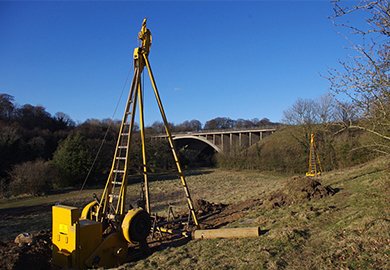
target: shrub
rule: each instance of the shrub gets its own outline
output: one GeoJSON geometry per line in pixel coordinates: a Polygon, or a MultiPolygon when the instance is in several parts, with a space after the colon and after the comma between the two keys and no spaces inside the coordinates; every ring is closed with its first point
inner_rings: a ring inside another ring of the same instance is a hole
{"type": "MultiPolygon", "coordinates": [[[[259,143],[245,150],[238,151],[234,151],[228,154],[218,155],[217,159],[217,163],[219,167],[230,169],[251,169],[267,171],[277,171],[287,173],[304,173],[308,168],[308,158],[310,142],[310,133],[302,126],[287,126],[279,130],[259,143]]],[[[360,131],[350,131],[336,135],[331,128],[326,128],[322,125],[316,125],[315,130],[316,145],[319,154],[322,166],[325,171],[329,171],[334,169],[347,167],[365,162],[376,157],[378,155],[361,146],[366,145],[369,138],[360,131]]]]}
{"type": "Polygon", "coordinates": [[[70,134],[64,141],[62,141],[54,154],[53,159],[53,163],[58,170],[60,174],[59,181],[55,183],[55,186],[62,187],[73,186],[77,186],[81,185],[92,163],[93,158],[91,149],[88,145],[85,137],[78,133],[70,134]]]}
{"type": "Polygon", "coordinates": [[[30,161],[16,165],[13,168],[10,173],[10,181],[9,190],[12,195],[28,194],[33,195],[42,195],[47,193],[52,190],[53,186],[53,182],[58,176],[57,172],[50,162],[46,162],[42,160],[38,160],[34,161],[30,161]]]}

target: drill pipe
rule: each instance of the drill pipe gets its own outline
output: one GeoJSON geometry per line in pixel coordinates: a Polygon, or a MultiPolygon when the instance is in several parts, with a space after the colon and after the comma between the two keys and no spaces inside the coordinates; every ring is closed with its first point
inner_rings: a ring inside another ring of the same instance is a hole
{"type": "Polygon", "coordinates": [[[231,228],[217,229],[199,230],[195,230],[192,234],[192,238],[195,239],[205,239],[226,238],[252,238],[260,236],[260,227],[248,227],[246,228],[231,228]]]}

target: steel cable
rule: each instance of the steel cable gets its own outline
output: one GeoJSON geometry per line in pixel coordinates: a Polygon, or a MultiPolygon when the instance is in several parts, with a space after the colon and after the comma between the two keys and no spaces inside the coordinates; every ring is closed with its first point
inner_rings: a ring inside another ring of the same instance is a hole
{"type": "Polygon", "coordinates": [[[107,136],[111,128],[114,121],[114,118],[118,109],[118,108],[123,96],[124,90],[126,87],[128,83],[130,75],[133,69],[133,63],[129,70],[124,84],[122,88],[122,90],[113,113],[110,119],[109,126],[108,126],[104,136],[97,152],[94,159],[92,164],[86,176],[79,192],[80,194],[84,188],[86,183],[99,156],[102,148],[105,143],[107,136]]]}

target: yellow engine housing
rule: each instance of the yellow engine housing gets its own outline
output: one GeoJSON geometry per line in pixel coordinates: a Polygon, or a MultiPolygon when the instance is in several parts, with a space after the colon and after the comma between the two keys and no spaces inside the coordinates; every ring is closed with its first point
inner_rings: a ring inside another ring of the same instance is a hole
{"type": "Polygon", "coordinates": [[[52,206],[52,213],[53,217],[52,222],[53,263],[55,265],[64,268],[72,268],[81,269],[86,268],[85,261],[89,258],[91,254],[102,242],[102,223],[84,219],[80,220],[79,217],[79,208],[61,205],[52,206]]]}
{"type": "Polygon", "coordinates": [[[128,243],[139,243],[144,244],[151,228],[151,222],[149,214],[141,208],[131,209],[125,216],[122,222],[122,231],[118,231],[111,233],[103,238],[103,229],[102,223],[83,218],[89,215],[91,209],[94,205],[91,203],[85,207],[80,219],[80,212],[78,208],[70,206],[58,205],[52,207],[52,232],[53,254],[53,265],[61,268],[80,269],[84,269],[94,267],[112,267],[117,266],[125,261],[128,254],[128,243]]]}

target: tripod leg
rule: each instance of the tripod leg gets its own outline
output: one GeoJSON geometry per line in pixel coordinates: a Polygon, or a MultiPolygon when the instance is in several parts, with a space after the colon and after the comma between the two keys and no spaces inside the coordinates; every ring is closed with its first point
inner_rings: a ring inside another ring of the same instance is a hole
{"type": "Polygon", "coordinates": [[[144,53],[143,56],[145,62],[155,95],[160,111],[164,124],[166,133],[167,135],[169,144],[175,161],[176,165],[181,181],[183,187],[186,195],[188,207],[189,207],[193,220],[196,226],[199,225],[193,205],[193,203],[187,186],[186,181],[179,162],[174,145],[171,133],[169,129],[168,122],[162,103],[154,78],[149,61],[146,55],[144,53]]]}
{"type": "Polygon", "coordinates": [[[147,173],[147,166],[146,168],[147,162],[146,156],[145,139],[144,120],[143,101],[143,97],[141,85],[140,83],[138,86],[138,99],[139,107],[140,127],[140,131],[142,147],[143,168],[144,188],[144,194],[145,198],[146,210],[149,214],[151,213],[149,195],[149,189],[147,173]]]}

